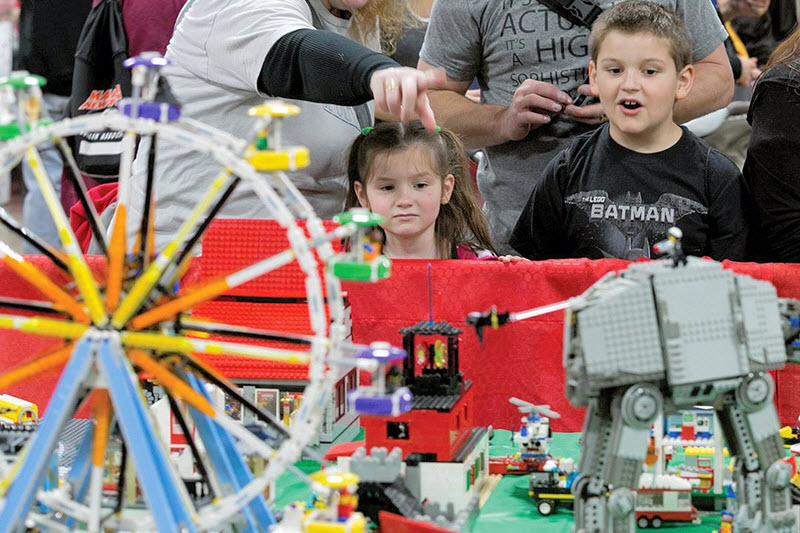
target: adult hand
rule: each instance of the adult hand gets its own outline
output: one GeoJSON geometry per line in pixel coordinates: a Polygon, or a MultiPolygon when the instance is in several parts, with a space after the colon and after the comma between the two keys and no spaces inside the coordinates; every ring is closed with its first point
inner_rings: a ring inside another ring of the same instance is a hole
{"type": "Polygon", "coordinates": [[[530,130],[550,122],[552,115],[562,112],[565,106],[572,103],[572,98],[553,84],[532,80],[525,80],[515,91],[510,105],[501,112],[499,119],[499,124],[501,135],[508,140],[520,140],[527,136],[530,130]]]}
{"type": "Polygon", "coordinates": [[[370,80],[370,86],[375,102],[377,110],[398,117],[402,122],[406,122],[418,116],[425,128],[431,131],[435,131],[436,123],[435,118],[426,94],[426,90],[438,88],[447,80],[444,70],[440,69],[426,70],[404,67],[377,70],[373,73],[370,80]]]}
{"type": "MultiPolygon", "coordinates": [[[[581,106],[567,105],[563,112],[573,118],[573,120],[587,124],[594,125],[604,122],[606,119],[601,103],[600,102],[581,106]]],[[[579,94],[589,97],[597,97],[593,93],[589,84],[581,84],[578,89],[579,94]]]]}
{"type": "Polygon", "coordinates": [[[736,84],[746,88],[752,86],[753,84],[762,73],[761,69],[757,66],[757,58],[754,57],[750,58],[739,56],[741,64],[741,76],[736,80],[736,84]]]}

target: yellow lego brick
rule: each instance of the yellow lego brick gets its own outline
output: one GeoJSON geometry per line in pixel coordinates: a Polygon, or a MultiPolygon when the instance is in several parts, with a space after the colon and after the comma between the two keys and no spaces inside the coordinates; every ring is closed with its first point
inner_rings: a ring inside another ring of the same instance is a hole
{"type": "Polygon", "coordinates": [[[295,146],[277,150],[261,150],[253,152],[248,156],[248,160],[255,170],[262,172],[269,172],[286,170],[291,171],[307,167],[310,162],[309,152],[308,148],[300,146],[295,146]]]}

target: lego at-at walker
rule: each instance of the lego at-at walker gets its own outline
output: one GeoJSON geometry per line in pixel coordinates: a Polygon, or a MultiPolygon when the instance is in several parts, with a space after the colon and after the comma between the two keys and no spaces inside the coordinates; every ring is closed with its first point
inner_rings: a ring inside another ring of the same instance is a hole
{"type": "Polygon", "coordinates": [[[733,523],[736,531],[796,533],[798,527],[791,506],[790,486],[791,468],[785,461],[777,414],[773,402],[774,384],[767,371],[782,368],[787,361],[800,362],[799,355],[788,348],[797,336],[798,303],[778,298],[773,285],[724,269],[716,262],[682,256],[677,232],[667,244],[670,259],[629,265],[627,270],[607,275],[581,295],[563,303],[520,313],[472,313],[467,321],[477,327],[508,323],[562,308],[566,309],[563,357],[566,376],[566,395],[573,405],[587,407],[578,479],[571,485],[575,500],[575,532],[634,532],[635,491],[645,457],[650,426],[659,414],[699,404],[714,405],[731,454],[737,457],[735,474],[737,506],[733,523]]]}

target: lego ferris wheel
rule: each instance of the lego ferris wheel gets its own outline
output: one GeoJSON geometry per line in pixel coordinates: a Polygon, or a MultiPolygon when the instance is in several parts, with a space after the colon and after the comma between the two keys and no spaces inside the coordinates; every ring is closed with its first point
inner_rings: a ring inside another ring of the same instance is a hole
{"type": "MultiPolygon", "coordinates": [[[[374,219],[366,213],[347,213],[337,228],[329,232],[283,171],[308,165],[308,149],[281,146],[281,120],[300,111],[296,107],[273,101],[252,109],[253,127],[243,140],[180,116],[179,107],[154,101],[162,57],[142,56],[128,60],[133,80],[132,98],[120,101],[119,111],[54,122],[46,120],[40,108],[42,79],[22,73],[0,80],[5,104],[0,113],[0,173],[24,162],[33,172],[59,233],[63,251],[50,247],[0,209],[2,223],[48,258],[59,275],[54,278],[0,241],[0,258],[6,267],[36,288],[39,294],[28,300],[0,298],[0,328],[64,340],[63,345],[0,374],[0,390],[54,366],[65,365],[41,423],[15,462],[0,471],[0,532],[29,527],[50,531],[111,529],[174,531],[245,529],[262,532],[276,522],[263,494],[266,487],[287,469],[312,485],[312,480],[293,468],[314,436],[335,379],[332,368],[340,364],[378,372],[389,346],[361,347],[345,342],[344,306],[338,278],[371,280],[388,275],[388,261],[382,256],[365,258],[360,246],[336,255],[330,243],[346,238],[363,240],[374,219]],[[152,164],[148,170],[143,214],[135,240],[126,236],[129,181],[138,139],[165,140],[218,162],[220,172],[164,249],[154,253],[154,184],[152,164]],[[264,204],[266,213],[285,229],[289,245],[284,251],[189,289],[179,287],[178,282],[211,220],[239,183],[246,183],[264,204]],[[244,328],[190,317],[192,308],[246,282],[293,262],[304,272],[311,336],[244,328]],[[203,353],[308,364],[309,376],[302,403],[288,428],[241,396],[232,384],[202,360],[203,353]],[[67,138],[104,131],[122,132],[118,200],[115,218],[107,231],[88,198],[67,138]],[[140,387],[139,374],[146,373],[165,389],[174,418],[188,436],[188,423],[193,423],[202,451],[190,441],[194,465],[211,494],[203,500],[189,494],[156,431],[140,387]],[[66,176],[74,183],[101,253],[98,259],[84,256],[42,164],[39,149],[51,142],[64,158],[66,176]],[[91,396],[93,424],[80,445],[73,466],[62,483],[49,489],[44,483],[60,433],[83,401],[91,396]],[[257,430],[232,419],[210,399],[209,384],[223,389],[256,415],[257,430]],[[123,457],[114,497],[104,493],[104,470],[111,437],[120,434],[123,457]],[[125,507],[124,456],[132,460],[145,506],[125,507]],[[252,339],[292,342],[296,351],[253,344],[252,339]],[[244,455],[261,457],[264,471],[253,473],[244,455]],[[308,235],[298,226],[297,219],[304,219],[308,235]]],[[[383,393],[373,387],[362,394],[380,399],[383,393]]]]}

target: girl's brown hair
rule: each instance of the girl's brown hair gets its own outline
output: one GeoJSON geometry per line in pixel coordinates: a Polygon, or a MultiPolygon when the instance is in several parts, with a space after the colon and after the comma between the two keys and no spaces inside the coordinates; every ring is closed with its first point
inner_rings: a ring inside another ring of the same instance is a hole
{"type": "Polygon", "coordinates": [[[780,43],[771,54],[765,70],[778,65],[785,64],[800,57],[800,25],[798,25],[793,32],[780,43]]]}
{"type": "Polygon", "coordinates": [[[381,122],[373,128],[367,128],[351,144],[348,156],[347,167],[349,187],[346,203],[347,208],[360,206],[354,184],[359,181],[365,192],[371,166],[377,154],[405,150],[418,146],[424,147],[429,152],[435,171],[442,179],[448,174],[454,175],[454,186],[449,203],[441,205],[435,227],[438,256],[446,258],[451,256],[451,248],[465,242],[472,246],[494,251],[486,220],[476,200],[472,189],[469,170],[469,162],[464,146],[456,135],[445,129],[435,132],[427,131],[418,119],[406,125],[399,122],[381,122]]]}

